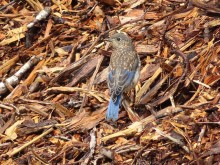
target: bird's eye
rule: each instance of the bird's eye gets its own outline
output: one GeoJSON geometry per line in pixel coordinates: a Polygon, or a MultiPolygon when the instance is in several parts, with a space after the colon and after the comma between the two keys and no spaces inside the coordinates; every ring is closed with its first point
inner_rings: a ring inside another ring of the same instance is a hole
{"type": "Polygon", "coordinates": [[[115,39],[118,41],[122,40],[118,37],[118,38],[115,39]]]}

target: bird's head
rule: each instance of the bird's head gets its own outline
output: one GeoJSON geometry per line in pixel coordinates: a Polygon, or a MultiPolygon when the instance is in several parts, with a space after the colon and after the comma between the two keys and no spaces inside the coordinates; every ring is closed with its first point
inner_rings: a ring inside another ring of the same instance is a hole
{"type": "Polygon", "coordinates": [[[123,33],[117,33],[113,35],[109,38],[107,39],[105,39],[105,40],[110,42],[113,48],[116,49],[121,49],[129,47],[127,48],[133,48],[132,40],[127,35],[123,33]]]}

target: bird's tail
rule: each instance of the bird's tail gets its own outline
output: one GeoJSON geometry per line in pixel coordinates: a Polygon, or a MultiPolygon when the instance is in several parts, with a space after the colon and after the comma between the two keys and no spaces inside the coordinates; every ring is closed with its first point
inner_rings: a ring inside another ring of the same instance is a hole
{"type": "Polygon", "coordinates": [[[114,103],[111,96],[108,107],[106,116],[106,120],[108,121],[112,120],[113,122],[117,120],[118,119],[119,109],[120,102],[121,98],[121,94],[119,95],[118,95],[116,100],[114,103]]]}

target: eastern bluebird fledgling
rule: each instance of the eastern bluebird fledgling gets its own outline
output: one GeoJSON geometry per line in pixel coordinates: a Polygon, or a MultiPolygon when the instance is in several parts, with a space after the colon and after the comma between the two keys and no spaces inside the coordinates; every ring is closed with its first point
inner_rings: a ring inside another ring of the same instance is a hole
{"type": "Polygon", "coordinates": [[[116,33],[110,38],[106,40],[110,42],[113,48],[113,49],[110,61],[108,77],[107,80],[109,89],[110,89],[111,96],[108,107],[106,117],[106,118],[109,122],[110,120],[115,121],[118,119],[119,107],[121,101],[121,97],[123,93],[128,91],[135,86],[138,81],[139,77],[140,69],[140,62],[139,57],[135,50],[134,46],[131,39],[125,34],[123,33],[116,33]]]}

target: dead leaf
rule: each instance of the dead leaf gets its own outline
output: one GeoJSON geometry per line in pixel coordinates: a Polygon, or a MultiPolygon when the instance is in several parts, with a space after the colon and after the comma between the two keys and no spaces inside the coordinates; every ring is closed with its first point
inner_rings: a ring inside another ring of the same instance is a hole
{"type": "Polygon", "coordinates": [[[15,140],[17,137],[17,135],[16,130],[18,126],[22,124],[23,121],[24,123],[24,118],[23,120],[19,120],[17,121],[11,126],[7,129],[6,128],[5,135],[7,135],[7,138],[11,140],[15,140]]]}

